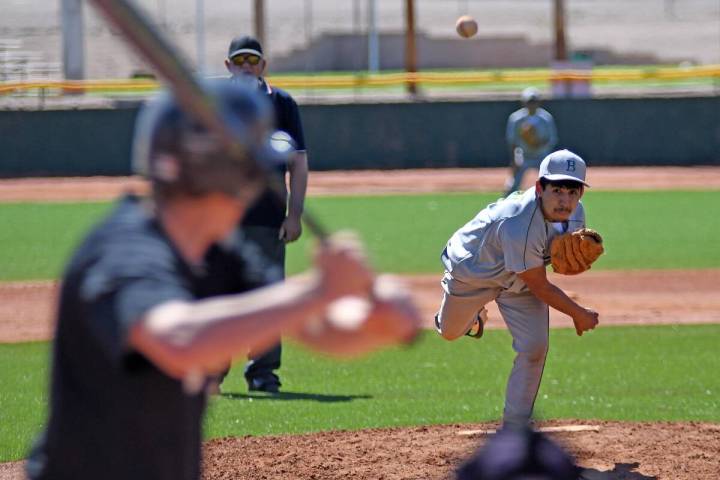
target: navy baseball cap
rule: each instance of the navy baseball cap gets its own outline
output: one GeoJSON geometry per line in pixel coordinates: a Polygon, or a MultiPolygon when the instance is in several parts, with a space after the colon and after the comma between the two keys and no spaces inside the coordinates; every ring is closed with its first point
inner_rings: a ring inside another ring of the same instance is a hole
{"type": "Polygon", "coordinates": [[[231,59],[235,56],[244,53],[253,54],[263,58],[263,50],[261,44],[256,38],[249,36],[237,36],[231,42],[228,51],[228,58],[231,59]]]}
{"type": "Polygon", "coordinates": [[[564,149],[553,152],[546,156],[542,161],[539,167],[538,179],[543,178],[551,181],[564,180],[568,180],[577,181],[590,188],[590,185],[585,181],[586,175],[586,164],[582,158],[569,150],[564,149]]]}

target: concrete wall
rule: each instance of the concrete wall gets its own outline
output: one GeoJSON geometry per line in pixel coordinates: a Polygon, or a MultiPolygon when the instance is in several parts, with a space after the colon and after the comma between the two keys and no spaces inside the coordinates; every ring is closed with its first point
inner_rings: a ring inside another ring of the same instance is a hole
{"type": "MultiPolygon", "coordinates": [[[[435,38],[419,32],[416,37],[418,57],[418,68],[425,70],[433,68],[502,68],[547,67],[553,60],[553,45],[549,42],[532,42],[525,36],[503,36],[467,39],[453,38],[435,38]]],[[[334,71],[368,70],[367,36],[348,33],[327,33],[316,38],[306,47],[298,48],[284,55],[270,58],[269,65],[271,72],[334,71]]],[[[658,59],[653,55],[617,53],[609,49],[595,48],[575,51],[596,65],[609,64],[658,64],[658,59]]],[[[382,33],[380,39],[380,69],[404,69],[405,36],[401,33],[382,33]]]]}
{"type": "MultiPolygon", "coordinates": [[[[312,170],[344,169],[450,167],[487,167],[506,166],[508,159],[503,137],[506,118],[517,106],[516,102],[504,101],[379,104],[311,105],[301,106],[312,170]]],[[[546,102],[546,107],[557,119],[561,147],[576,151],[592,165],[720,165],[720,97],[661,99],[562,100],[546,102]]],[[[130,145],[136,108],[108,110],[39,111],[0,111],[0,176],[77,175],[122,175],[130,172],[130,145]]]]}

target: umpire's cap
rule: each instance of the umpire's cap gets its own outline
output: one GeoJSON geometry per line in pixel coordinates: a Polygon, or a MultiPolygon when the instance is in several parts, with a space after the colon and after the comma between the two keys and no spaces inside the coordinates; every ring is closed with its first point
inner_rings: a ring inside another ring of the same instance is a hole
{"type": "Polygon", "coordinates": [[[203,84],[209,99],[217,109],[222,120],[235,137],[235,146],[239,147],[230,152],[226,143],[216,134],[208,131],[194,117],[183,110],[172,93],[166,92],[149,102],[142,108],[135,126],[133,153],[133,167],[136,172],[149,178],[157,191],[161,191],[191,195],[201,195],[211,192],[220,192],[235,196],[241,196],[251,189],[245,188],[257,184],[264,178],[268,169],[285,161],[292,150],[292,143],[281,132],[276,134],[271,131],[273,120],[273,110],[268,100],[254,89],[224,81],[203,84]]]}
{"type": "Polygon", "coordinates": [[[263,49],[261,44],[256,38],[249,36],[239,36],[232,39],[228,49],[228,59],[231,59],[235,56],[244,53],[254,54],[263,59],[263,49]]]}
{"type": "Polygon", "coordinates": [[[470,458],[457,472],[457,480],[578,480],[581,471],[574,463],[572,457],[556,444],[544,435],[528,428],[518,428],[506,427],[489,440],[486,445],[470,458]]]}

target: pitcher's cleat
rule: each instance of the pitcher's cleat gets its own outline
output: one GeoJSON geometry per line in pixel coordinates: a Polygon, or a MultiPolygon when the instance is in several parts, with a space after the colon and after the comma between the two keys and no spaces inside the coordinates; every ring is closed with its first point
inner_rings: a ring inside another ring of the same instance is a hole
{"type": "Polygon", "coordinates": [[[484,326],[488,319],[488,315],[487,310],[483,307],[478,313],[476,318],[471,327],[465,335],[473,338],[478,339],[482,337],[484,333],[484,326]]]}

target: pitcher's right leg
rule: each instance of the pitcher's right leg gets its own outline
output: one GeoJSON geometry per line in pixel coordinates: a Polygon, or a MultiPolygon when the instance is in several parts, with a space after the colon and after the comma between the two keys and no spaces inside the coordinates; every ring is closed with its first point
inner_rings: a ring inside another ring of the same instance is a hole
{"type": "Polygon", "coordinates": [[[512,345],[516,355],[507,385],[503,424],[508,425],[527,425],[531,417],[542,376],[549,344],[549,310],[547,305],[529,292],[524,292],[519,294],[504,294],[498,297],[496,301],[513,338],[512,345]]]}

